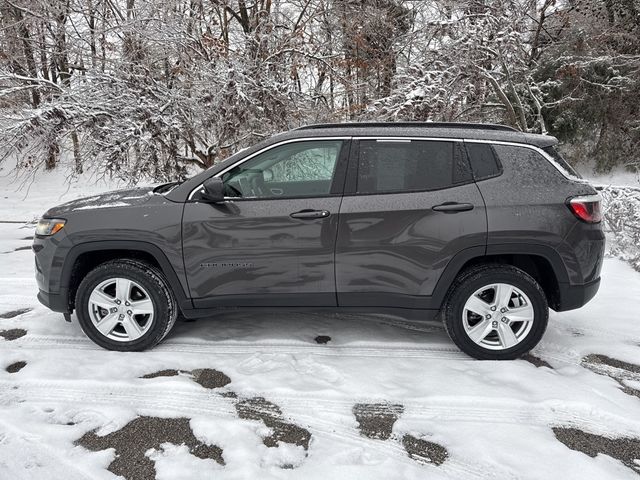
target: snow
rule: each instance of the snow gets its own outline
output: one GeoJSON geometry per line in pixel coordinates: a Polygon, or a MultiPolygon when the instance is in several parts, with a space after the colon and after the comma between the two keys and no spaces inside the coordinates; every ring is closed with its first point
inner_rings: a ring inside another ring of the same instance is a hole
{"type": "MultiPolygon", "coordinates": [[[[35,173],[23,171],[18,173],[15,169],[15,162],[6,161],[0,164],[0,221],[36,221],[49,207],[80,198],[130,186],[124,181],[114,178],[102,177],[98,178],[92,173],[86,173],[78,175],[73,174],[68,162],[64,163],[57,169],[50,171],[41,170],[35,173]]],[[[141,182],[138,186],[145,185],[141,182]]]]}
{"type": "Polygon", "coordinates": [[[618,168],[614,169],[610,172],[605,174],[598,174],[593,172],[593,165],[585,165],[575,166],[579,172],[585,179],[589,180],[592,184],[606,186],[625,186],[640,187],[640,172],[633,172],[618,168]]]}
{"type": "MultiPolygon", "coordinates": [[[[598,297],[580,310],[551,314],[548,332],[533,353],[552,367],[537,367],[527,361],[477,362],[459,352],[438,323],[417,324],[395,318],[313,313],[284,314],[233,312],[194,322],[180,322],[164,342],[150,352],[122,353],[104,351],[85,338],[74,318],[72,324],[37,303],[32,251],[14,249],[29,246],[34,227],[17,224],[0,224],[0,314],[22,308],[33,309],[12,318],[0,318],[0,330],[23,328],[27,335],[12,341],[0,340],[0,479],[110,479],[116,477],[106,470],[117,453],[112,449],[93,452],[73,443],[91,429],[102,435],[118,431],[137,416],[186,417],[197,440],[222,448],[225,465],[193,456],[185,445],[164,444],[145,453],[154,462],[157,479],[211,478],[310,479],[541,479],[620,480],[638,478],[636,472],[605,454],[593,458],[565,446],[555,438],[551,427],[568,426],[607,437],[640,437],[640,399],[623,392],[621,382],[584,367],[581,359],[592,353],[640,365],[640,274],[619,259],[606,258],[598,297]],[[311,432],[308,452],[300,446],[282,442],[268,448],[262,441],[274,431],[262,421],[239,418],[235,405],[238,399],[261,397],[281,408],[283,419],[311,432]],[[352,409],[356,403],[396,404],[404,406],[388,440],[369,439],[360,433],[352,409]],[[202,388],[188,374],[144,379],[140,376],[165,369],[190,370],[211,367],[231,377],[231,384],[217,389],[202,388]],[[401,441],[405,434],[440,444],[449,454],[441,466],[411,460],[401,441]],[[4,368],[19,360],[27,363],[18,373],[7,373],[4,368]],[[332,337],[326,346],[313,342],[318,334],[332,337]]],[[[101,187],[77,185],[59,196],[53,172],[46,181],[39,181],[21,204],[3,177],[0,219],[29,220],[59,201],[98,192],[101,187]]],[[[628,387],[640,388],[640,375],[630,373],[623,382],[628,387]]]]}
{"type": "MultiPolygon", "coordinates": [[[[76,211],[92,209],[113,208],[118,207],[127,206],[128,204],[124,202],[111,202],[113,203],[108,203],[100,205],[90,205],[78,207],[77,207],[72,210],[76,211]]],[[[139,197],[128,197],[131,198],[141,198],[139,197]]]]}

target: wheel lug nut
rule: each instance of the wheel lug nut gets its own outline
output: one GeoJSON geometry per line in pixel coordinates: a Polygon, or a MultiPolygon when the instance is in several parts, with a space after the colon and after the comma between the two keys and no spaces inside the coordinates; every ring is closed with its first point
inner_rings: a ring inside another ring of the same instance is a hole
{"type": "Polygon", "coordinates": [[[115,302],[118,306],[119,305],[121,304],[121,301],[118,299],[116,299],[115,302]]]}
{"type": "Polygon", "coordinates": [[[130,306],[130,303],[127,301],[125,301],[125,305],[128,306],[130,306]]]}
{"type": "Polygon", "coordinates": [[[489,314],[487,314],[486,317],[486,319],[491,319],[492,316],[489,314]]]}
{"type": "Polygon", "coordinates": [[[495,311],[496,309],[495,305],[494,307],[493,305],[490,309],[492,310],[490,311],[495,311]]]}
{"type": "Polygon", "coordinates": [[[127,310],[127,314],[130,315],[132,315],[132,311],[131,310],[127,310]]]}
{"type": "Polygon", "coordinates": [[[118,309],[115,307],[114,307],[110,309],[111,314],[112,313],[116,313],[118,309]]]}
{"type": "Polygon", "coordinates": [[[119,319],[123,319],[124,317],[123,313],[122,315],[121,313],[119,316],[119,319]]]}
{"type": "Polygon", "coordinates": [[[501,308],[501,313],[505,313],[507,310],[506,308],[501,308]]]}

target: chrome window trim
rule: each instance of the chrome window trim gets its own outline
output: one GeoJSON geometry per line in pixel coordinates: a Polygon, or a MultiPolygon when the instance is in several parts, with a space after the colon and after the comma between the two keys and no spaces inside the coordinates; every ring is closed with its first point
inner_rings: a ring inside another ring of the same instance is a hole
{"type": "MultiPolygon", "coordinates": [[[[306,141],[341,140],[351,140],[352,137],[348,136],[341,136],[339,137],[305,137],[286,140],[267,146],[242,159],[217,173],[209,178],[219,177],[228,171],[265,152],[272,149],[286,144],[306,141]]],[[[192,200],[195,193],[204,187],[202,182],[192,190],[187,198],[187,201],[192,200]]],[[[226,199],[232,200],[236,197],[223,197],[226,199]]]]}
{"type": "MultiPolygon", "coordinates": [[[[432,141],[453,142],[474,143],[500,145],[520,147],[527,148],[536,152],[541,155],[557,170],[566,178],[572,181],[589,184],[588,180],[583,179],[573,176],[554,160],[552,157],[539,147],[525,143],[511,142],[492,140],[470,139],[435,137],[417,137],[387,136],[374,135],[370,136],[337,136],[325,137],[321,136],[296,138],[282,141],[266,147],[246,157],[214,175],[215,177],[219,177],[228,171],[260,154],[277,147],[285,144],[308,141],[339,140],[362,140],[385,141],[432,141]]],[[[191,191],[187,199],[188,201],[192,200],[194,194],[204,186],[200,184],[191,191]]],[[[224,197],[232,200],[236,197],[224,197]]]]}
{"type": "Polygon", "coordinates": [[[453,142],[463,142],[466,140],[459,138],[431,137],[419,137],[411,136],[413,137],[404,136],[386,136],[375,135],[371,136],[358,136],[350,137],[354,140],[364,140],[396,142],[409,142],[413,140],[420,141],[430,141],[453,142]]]}

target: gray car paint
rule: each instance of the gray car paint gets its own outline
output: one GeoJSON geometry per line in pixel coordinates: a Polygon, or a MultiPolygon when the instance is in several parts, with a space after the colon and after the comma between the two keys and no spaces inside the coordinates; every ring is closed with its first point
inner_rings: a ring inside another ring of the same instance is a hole
{"type": "Polygon", "coordinates": [[[597,194],[596,190],[588,183],[572,181],[559,174],[556,169],[538,153],[533,150],[518,146],[506,145],[493,145],[504,170],[503,174],[497,177],[478,182],[487,209],[488,229],[488,245],[519,244],[525,245],[532,244],[548,247],[558,252],[564,264],[570,282],[576,284],[587,283],[600,277],[596,265],[601,266],[604,246],[604,234],[600,225],[587,224],[576,219],[565,203],[570,197],[597,194]]]}
{"type": "Polygon", "coordinates": [[[588,184],[568,180],[543,158],[514,155],[505,148],[501,158],[505,172],[499,177],[442,191],[371,196],[338,196],[319,199],[234,201],[222,206],[187,200],[193,191],[206,179],[270,144],[297,138],[346,136],[391,136],[491,140],[545,146],[557,143],[553,137],[510,132],[469,129],[399,127],[387,128],[336,128],[294,131],[271,138],[186,181],[162,196],[147,189],[120,191],[64,204],[49,210],[44,216],[68,219],[63,231],[50,238],[34,238],[38,285],[44,293],[66,297],[61,312],[72,309],[69,284],[76,253],[112,247],[145,250],[156,256],[175,293],[180,297],[182,310],[220,306],[263,305],[281,306],[314,305],[322,306],[366,304],[437,309],[447,287],[465,261],[506,245],[513,252],[528,254],[531,246],[547,249],[560,259],[553,268],[567,282],[578,286],[599,277],[604,239],[600,225],[588,225],[576,220],[564,203],[571,196],[595,192],[588,184]],[[446,201],[473,202],[474,210],[451,215],[430,211],[430,206],[446,201]],[[326,209],[333,213],[328,219],[292,220],[288,214],[305,208],[326,209]],[[200,266],[201,264],[232,264],[228,267],[200,266]],[[429,298],[436,289],[439,293],[434,301],[429,298]],[[332,260],[335,236],[336,263],[332,260]],[[488,217],[488,244],[485,225],[488,217]]]}
{"type": "Polygon", "coordinates": [[[285,304],[291,306],[306,305],[313,298],[312,304],[320,306],[335,306],[334,251],[338,214],[341,198],[337,196],[315,198],[273,199],[229,201],[219,205],[192,202],[185,205],[183,221],[184,258],[190,291],[196,305],[207,307],[234,304],[239,294],[250,297],[254,306],[285,304]],[[315,219],[291,218],[290,214],[306,209],[327,211],[332,214],[327,218],[315,219]]]}
{"type": "Polygon", "coordinates": [[[140,243],[147,243],[155,246],[161,250],[171,265],[184,291],[188,291],[182,258],[181,237],[181,220],[184,204],[170,201],[164,195],[153,194],[153,187],[123,190],[85,198],[63,204],[50,209],[43,216],[47,218],[62,218],[68,220],[62,231],[50,238],[34,238],[34,250],[36,251],[37,281],[40,290],[50,293],[56,293],[65,287],[63,271],[69,252],[80,245],[101,247],[101,243],[112,241],[127,242],[134,246],[140,243]]]}
{"type": "Polygon", "coordinates": [[[419,192],[345,196],[341,206],[336,249],[336,279],[339,305],[348,306],[385,306],[411,308],[432,308],[430,297],[444,269],[454,255],[470,247],[485,246],[487,227],[484,204],[475,182],[442,190],[419,192]],[[469,203],[475,206],[473,210],[451,213],[433,211],[432,207],[447,202],[469,203]]]}

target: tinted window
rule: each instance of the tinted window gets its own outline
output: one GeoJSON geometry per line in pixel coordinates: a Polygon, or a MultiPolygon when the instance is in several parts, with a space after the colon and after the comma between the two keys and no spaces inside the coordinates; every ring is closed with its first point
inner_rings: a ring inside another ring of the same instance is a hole
{"type": "Polygon", "coordinates": [[[470,181],[471,175],[459,145],[454,144],[454,142],[410,140],[404,141],[365,140],[360,142],[357,189],[359,193],[377,193],[407,191],[435,190],[470,181]]]}
{"type": "Polygon", "coordinates": [[[258,155],[225,173],[222,178],[225,185],[225,195],[230,197],[255,198],[267,198],[328,195],[330,193],[333,176],[342,145],[342,141],[308,141],[281,145],[258,155]]]}
{"type": "Polygon", "coordinates": [[[501,168],[494,153],[492,146],[488,144],[478,143],[466,143],[466,146],[472,171],[475,179],[480,180],[486,178],[495,176],[501,174],[501,168]]]}

